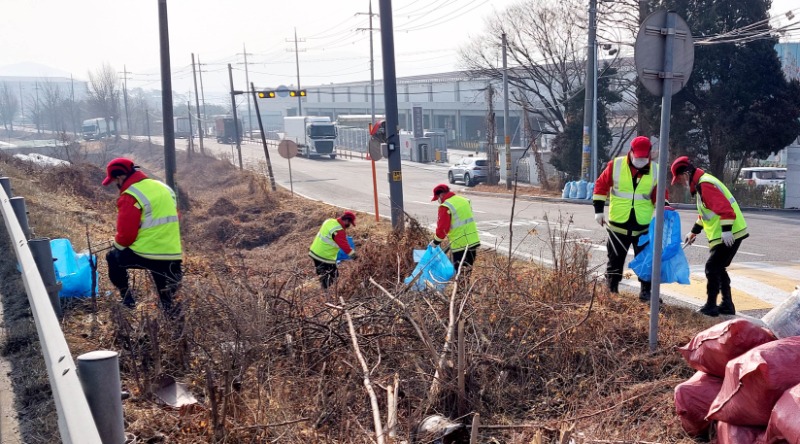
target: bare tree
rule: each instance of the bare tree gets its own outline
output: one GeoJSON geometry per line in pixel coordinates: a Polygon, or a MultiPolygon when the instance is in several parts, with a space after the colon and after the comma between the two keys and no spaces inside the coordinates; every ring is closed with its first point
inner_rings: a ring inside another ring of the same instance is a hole
{"type": "Polygon", "coordinates": [[[476,37],[461,51],[460,58],[464,67],[479,76],[500,80],[503,74],[502,69],[498,64],[501,51],[501,34],[506,33],[509,59],[514,68],[509,70],[508,81],[512,91],[521,90],[526,92],[522,95],[513,94],[513,100],[520,106],[527,109],[545,124],[545,130],[549,132],[561,132],[566,125],[565,105],[570,98],[583,91],[585,75],[585,30],[580,28],[582,3],[576,0],[565,0],[561,3],[554,0],[534,1],[530,0],[512,6],[487,20],[487,28],[484,34],[476,37]]]}
{"type": "Polygon", "coordinates": [[[105,119],[108,128],[113,128],[117,138],[119,136],[117,123],[119,118],[120,89],[118,76],[115,69],[106,63],[104,64],[93,73],[89,72],[89,77],[88,100],[90,110],[105,119]]]}
{"type": "Polygon", "coordinates": [[[43,121],[48,125],[50,130],[54,132],[60,132],[64,130],[64,99],[61,91],[58,85],[46,79],[42,84],[41,91],[41,112],[43,121]]]}
{"type": "Polygon", "coordinates": [[[7,83],[3,82],[0,88],[0,118],[6,130],[13,132],[13,121],[19,107],[19,102],[15,94],[12,94],[7,83]]]}

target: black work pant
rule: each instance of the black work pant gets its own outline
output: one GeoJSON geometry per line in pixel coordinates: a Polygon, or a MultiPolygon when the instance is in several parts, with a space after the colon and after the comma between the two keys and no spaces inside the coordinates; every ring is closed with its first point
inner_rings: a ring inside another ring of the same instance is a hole
{"type": "Polygon", "coordinates": [[[709,302],[716,302],[716,296],[721,290],[724,295],[730,295],[731,289],[730,285],[731,281],[726,269],[731,263],[743,239],[737,239],[731,247],[728,247],[723,243],[711,248],[709,257],[705,266],[705,273],[707,280],[707,294],[709,302]]]}
{"type": "Polygon", "coordinates": [[[457,251],[452,252],[453,265],[457,274],[462,262],[463,257],[463,261],[464,269],[462,274],[467,275],[470,273],[475,261],[477,252],[478,246],[473,246],[461,251],[457,251]]]}
{"type": "MultiPolygon", "coordinates": [[[[641,235],[629,235],[613,232],[607,229],[608,233],[607,248],[607,255],[608,259],[606,273],[606,277],[610,288],[617,289],[623,275],[623,269],[629,248],[633,245],[634,256],[639,255],[645,246],[639,246],[639,239],[641,235]]],[[[651,291],[651,281],[645,281],[640,278],[641,291],[651,291]]]]}
{"type": "Polygon", "coordinates": [[[109,278],[112,283],[120,292],[123,298],[129,289],[129,282],[128,269],[142,269],[150,271],[158,292],[162,309],[168,312],[172,311],[174,295],[178,290],[183,277],[181,260],[155,260],[142,257],[129,248],[122,249],[112,248],[106,256],[109,278]]]}
{"type": "Polygon", "coordinates": [[[322,288],[326,289],[333,285],[339,274],[338,271],[338,267],[334,262],[333,264],[320,261],[314,258],[312,258],[315,268],[316,273],[319,277],[319,280],[322,288]]]}

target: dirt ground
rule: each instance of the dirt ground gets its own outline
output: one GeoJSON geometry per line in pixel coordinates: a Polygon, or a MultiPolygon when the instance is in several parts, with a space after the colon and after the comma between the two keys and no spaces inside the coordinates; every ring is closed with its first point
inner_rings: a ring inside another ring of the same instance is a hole
{"type": "MultiPolygon", "coordinates": [[[[135,310],[124,310],[106,277],[104,259],[99,257],[100,295],[96,314],[86,301],[67,301],[62,326],[74,356],[95,349],[120,350],[123,386],[132,396],[124,402],[126,430],[143,442],[373,442],[375,422],[364,379],[371,381],[380,420],[386,425],[388,406],[397,403],[396,442],[415,436],[416,423],[429,414],[439,414],[467,424],[480,412],[482,425],[480,442],[516,443],[555,442],[567,433],[580,442],[642,442],[689,443],[674,413],[671,390],[693,373],[673,350],[712,322],[685,309],[665,306],[660,314],[659,352],[647,351],[648,309],[632,295],[609,295],[587,270],[586,254],[577,243],[552,243],[556,269],[543,269],[527,262],[512,262],[482,250],[472,274],[439,291],[410,292],[402,281],[414,268],[411,251],[425,246],[430,236],[411,219],[401,233],[362,214],[349,234],[354,238],[360,259],[342,263],[337,286],[326,293],[320,289],[306,249],[323,221],[340,213],[341,209],[300,199],[282,190],[272,191],[264,176],[239,172],[226,163],[196,155],[190,159],[179,153],[177,181],[181,208],[185,276],[179,296],[185,310],[183,319],[167,319],[158,307],[149,277],[142,270],[131,273],[140,302],[135,310]],[[185,384],[198,403],[173,409],[153,394],[166,377],[185,384]]],[[[113,156],[128,152],[152,177],[163,177],[161,152],[140,146],[95,146],[87,147],[88,164],[44,170],[2,157],[0,165],[13,181],[16,195],[25,195],[37,236],[70,237],[77,250],[96,245],[113,237],[116,192],[99,186],[104,171],[98,165],[113,156]]],[[[28,327],[15,329],[15,340],[6,340],[3,353],[30,352],[25,365],[36,366],[35,332],[23,306],[6,307],[6,321],[15,315],[28,327]]],[[[15,389],[20,408],[47,399],[50,387],[37,380],[15,389]]],[[[568,235],[568,222],[553,220],[545,234],[553,239],[568,235]]],[[[21,411],[24,421],[52,421],[53,412],[21,411]]],[[[40,427],[51,434],[55,423],[40,427]]]]}

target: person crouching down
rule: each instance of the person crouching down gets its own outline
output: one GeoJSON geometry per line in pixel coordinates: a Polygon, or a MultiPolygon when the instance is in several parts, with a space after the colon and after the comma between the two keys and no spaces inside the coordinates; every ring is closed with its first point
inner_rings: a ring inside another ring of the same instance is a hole
{"type": "Polygon", "coordinates": [[[351,259],[355,259],[355,252],[350,246],[347,240],[346,230],[351,226],[356,227],[356,217],[353,212],[345,211],[340,218],[331,218],[324,221],[309,249],[309,255],[312,259],[322,288],[327,289],[334,283],[338,276],[337,256],[340,249],[344,251],[351,259]]]}
{"type": "Polygon", "coordinates": [[[147,177],[132,160],[125,158],[117,158],[110,161],[107,166],[107,176],[101,184],[105,186],[115,183],[120,193],[117,202],[117,230],[112,249],[106,255],[109,278],[112,283],[119,291],[124,305],[132,309],[136,303],[133,292],[129,287],[128,269],[142,269],[150,271],[158,292],[161,307],[169,317],[174,317],[181,311],[174,303],[174,298],[182,280],[182,248],[176,196],[173,190],[164,183],[147,177]]]}

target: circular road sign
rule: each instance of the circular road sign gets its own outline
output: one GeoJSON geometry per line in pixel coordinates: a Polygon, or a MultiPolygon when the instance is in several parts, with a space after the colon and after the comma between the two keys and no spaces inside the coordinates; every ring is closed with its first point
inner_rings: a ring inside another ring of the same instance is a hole
{"type": "Polygon", "coordinates": [[[381,143],[379,139],[373,137],[369,139],[368,146],[368,151],[371,159],[377,161],[381,160],[383,156],[381,147],[381,143]]]}
{"type": "MultiPolygon", "coordinates": [[[[641,25],[635,43],[634,61],[639,79],[643,86],[651,93],[657,96],[663,96],[664,68],[664,61],[666,37],[661,32],[666,27],[667,11],[661,10],[649,15],[641,25]]],[[[673,49],[672,88],[673,95],[679,91],[687,84],[693,67],[694,57],[694,46],[689,27],[681,17],[676,15],[675,34],[673,49]]]]}
{"type": "Polygon", "coordinates": [[[280,97],[286,97],[289,95],[289,91],[290,91],[288,87],[284,85],[281,85],[276,88],[276,94],[280,97]]]}
{"type": "Polygon", "coordinates": [[[295,157],[298,153],[298,149],[297,145],[294,141],[288,140],[282,140],[278,146],[278,151],[280,156],[284,158],[289,159],[295,157]]]}

